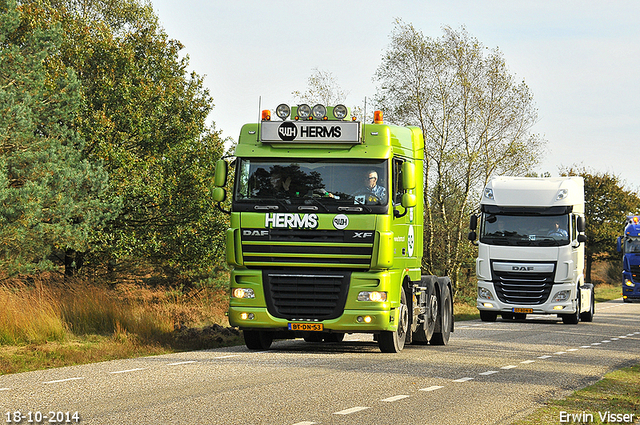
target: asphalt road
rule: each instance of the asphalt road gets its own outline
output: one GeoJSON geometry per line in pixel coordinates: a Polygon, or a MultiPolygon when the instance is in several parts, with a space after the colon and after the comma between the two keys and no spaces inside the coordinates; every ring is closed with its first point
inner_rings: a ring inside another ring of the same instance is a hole
{"type": "Polygon", "coordinates": [[[275,342],[268,352],[250,352],[244,347],[238,347],[107,362],[88,365],[0,376],[0,423],[16,423],[17,412],[24,416],[22,423],[138,424],[455,424],[508,424],[525,416],[550,398],[559,398],[596,381],[609,371],[640,362],[640,304],[627,304],[617,301],[597,304],[594,322],[567,326],[554,317],[532,316],[525,321],[459,322],[448,346],[408,346],[399,354],[382,354],[369,335],[350,335],[340,344],[307,343],[302,340],[275,342]]]}

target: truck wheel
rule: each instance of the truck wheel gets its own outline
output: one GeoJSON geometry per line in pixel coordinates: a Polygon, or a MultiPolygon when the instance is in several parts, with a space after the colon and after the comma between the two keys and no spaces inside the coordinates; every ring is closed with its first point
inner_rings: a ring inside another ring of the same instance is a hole
{"type": "Polygon", "coordinates": [[[437,295],[433,293],[429,295],[429,309],[430,313],[425,317],[424,321],[413,334],[413,343],[422,345],[427,344],[432,337],[436,326],[439,308],[437,295]]]}
{"type": "Polygon", "coordinates": [[[484,310],[480,310],[480,317],[481,321],[488,322],[495,322],[498,314],[495,312],[488,311],[484,310]]]}
{"type": "Polygon", "coordinates": [[[378,338],[379,347],[382,352],[389,353],[396,353],[400,351],[404,348],[408,329],[409,319],[409,314],[404,287],[401,290],[401,300],[399,308],[399,319],[396,331],[382,331],[378,338]]]}
{"type": "Polygon", "coordinates": [[[446,290],[440,297],[439,303],[440,307],[439,316],[439,331],[434,333],[430,343],[433,345],[447,345],[450,337],[452,320],[453,320],[451,302],[451,295],[449,290],[446,290]]]}
{"type": "Polygon", "coordinates": [[[581,303],[580,292],[578,288],[578,296],[577,301],[576,312],[572,314],[562,315],[562,318],[563,324],[578,324],[580,317],[580,307],[581,303]]]}
{"type": "Polygon", "coordinates": [[[271,345],[273,340],[273,336],[270,332],[264,331],[248,330],[244,330],[243,333],[244,338],[246,347],[251,350],[264,350],[268,349],[271,345]]]}
{"type": "Polygon", "coordinates": [[[593,289],[591,290],[590,305],[589,310],[580,314],[580,320],[584,322],[592,322],[593,320],[595,305],[595,298],[593,289]]]}

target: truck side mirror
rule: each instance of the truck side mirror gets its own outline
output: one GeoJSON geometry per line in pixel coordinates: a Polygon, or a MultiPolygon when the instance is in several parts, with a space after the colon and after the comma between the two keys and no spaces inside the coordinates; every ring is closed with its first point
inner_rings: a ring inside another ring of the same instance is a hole
{"type": "Polygon", "coordinates": [[[580,243],[585,243],[587,240],[587,236],[584,234],[581,234],[577,235],[577,241],[580,243]]]}
{"type": "Polygon", "coordinates": [[[578,218],[577,216],[577,230],[582,233],[585,232],[586,228],[586,222],[584,217],[583,216],[579,216],[578,218]]]}
{"type": "Polygon", "coordinates": [[[620,235],[617,239],[617,245],[616,243],[617,252],[622,252],[622,246],[621,239],[620,235]]]}
{"type": "MultiPolygon", "coordinates": [[[[470,230],[475,231],[477,228],[477,219],[478,219],[477,215],[473,214],[470,218],[470,226],[469,224],[470,230]]],[[[475,237],[474,238],[475,240],[475,237]]]]}
{"type": "Polygon", "coordinates": [[[221,188],[226,185],[228,170],[228,163],[223,159],[221,159],[216,162],[215,168],[214,179],[214,186],[221,188]]]}
{"type": "Polygon", "coordinates": [[[474,231],[472,231],[468,233],[468,240],[472,242],[476,240],[477,236],[476,232],[474,231]]]}
{"type": "Polygon", "coordinates": [[[408,162],[404,162],[402,165],[402,178],[403,186],[405,190],[410,190],[416,188],[415,164],[408,162]]]}

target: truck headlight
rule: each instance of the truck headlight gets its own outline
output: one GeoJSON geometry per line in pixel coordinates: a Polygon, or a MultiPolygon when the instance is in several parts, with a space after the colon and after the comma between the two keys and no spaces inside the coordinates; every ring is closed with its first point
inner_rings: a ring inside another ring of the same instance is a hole
{"type": "Polygon", "coordinates": [[[625,282],[624,282],[626,286],[630,286],[631,287],[635,286],[634,282],[630,281],[632,280],[626,279],[625,278],[625,282]]]}
{"type": "Polygon", "coordinates": [[[241,298],[251,299],[255,298],[255,294],[253,290],[254,289],[246,288],[234,288],[232,291],[232,297],[237,298],[241,298]]]}
{"type": "Polygon", "coordinates": [[[478,290],[478,297],[484,299],[492,300],[493,298],[492,292],[485,288],[479,287],[478,290]]]}
{"type": "Polygon", "coordinates": [[[387,301],[387,292],[377,291],[363,291],[358,294],[358,301],[366,301],[383,302],[387,301]]]}
{"type": "Polygon", "coordinates": [[[552,300],[552,302],[560,302],[568,300],[570,295],[571,290],[562,290],[555,294],[552,300]]]}

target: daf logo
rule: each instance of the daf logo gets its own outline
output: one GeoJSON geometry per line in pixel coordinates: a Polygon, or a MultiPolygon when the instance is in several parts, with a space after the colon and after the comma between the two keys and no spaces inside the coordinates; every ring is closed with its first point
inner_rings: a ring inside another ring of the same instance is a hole
{"type": "Polygon", "coordinates": [[[270,231],[266,230],[243,230],[243,236],[264,237],[268,236],[270,231]]]}
{"type": "Polygon", "coordinates": [[[277,133],[281,140],[286,141],[293,141],[297,136],[297,128],[294,123],[289,121],[284,121],[278,128],[277,133]]]}
{"type": "Polygon", "coordinates": [[[533,271],[535,267],[531,266],[512,266],[512,270],[515,271],[533,271]]]}
{"type": "Polygon", "coordinates": [[[355,232],[353,236],[354,240],[355,238],[359,238],[366,239],[364,238],[369,238],[374,234],[371,232],[355,232]]]}

